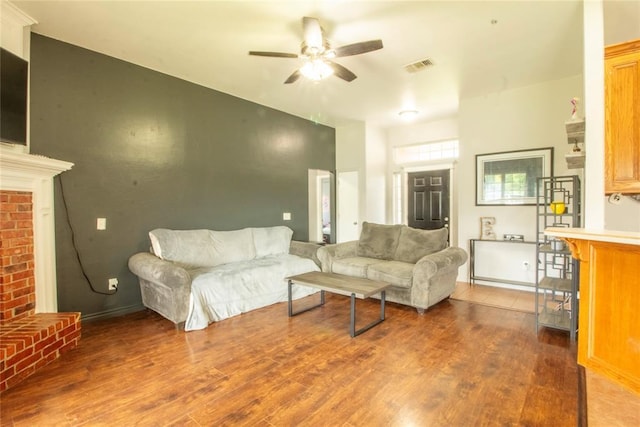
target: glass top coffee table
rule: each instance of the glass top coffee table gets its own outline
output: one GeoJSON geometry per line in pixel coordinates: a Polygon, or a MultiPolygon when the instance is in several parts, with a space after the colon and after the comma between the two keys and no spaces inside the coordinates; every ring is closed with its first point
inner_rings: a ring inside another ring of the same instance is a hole
{"type": "Polygon", "coordinates": [[[288,315],[291,317],[321,306],[325,304],[325,291],[346,296],[350,296],[351,303],[350,316],[350,336],[354,337],[370,329],[385,320],[385,299],[386,289],[391,285],[387,283],[332,273],[318,272],[310,272],[302,274],[293,276],[286,278],[288,281],[288,315]],[[356,307],[355,298],[364,299],[380,292],[380,318],[365,326],[357,330],[355,329],[356,317],[356,307]],[[303,285],[315,288],[320,289],[320,303],[295,312],[293,311],[292,294],[292,287],[294,284],[303,285]]]}

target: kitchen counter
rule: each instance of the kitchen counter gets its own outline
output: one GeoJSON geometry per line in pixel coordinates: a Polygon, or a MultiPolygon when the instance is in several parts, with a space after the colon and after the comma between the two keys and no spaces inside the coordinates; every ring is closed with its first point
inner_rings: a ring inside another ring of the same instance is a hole
{"type": "Polygon", "coordinates": [[[573,256],[580,261],[580,308],[578,322],[578,363],[593,372],[597,373],[622,386],[636,395],[640,397],[640,233],[616,231],[553,227],[545,229],[545,235],[561,238],[567,242],[573,256]]]}
{"type": "Polygon", "coordinates": [[[611,230],[595,230],[580,228],[552,227],[545,229],[545,234],[555,237],[588,240],[593,241],[617,243],[632,245],[640,245],[640,232],[613,231],[611,230]]]}

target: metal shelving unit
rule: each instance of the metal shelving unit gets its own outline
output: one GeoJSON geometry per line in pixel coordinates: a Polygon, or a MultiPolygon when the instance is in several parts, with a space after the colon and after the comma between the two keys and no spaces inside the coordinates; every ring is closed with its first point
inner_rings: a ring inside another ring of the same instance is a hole
{"type": "Polygon", "coordinates": [[[536,256],[537,260],[536,279],[536,327],[544,326],[569,331],[572,340],[576,339],[579,302],[578,294],[579,276],[579,262],[574,259],[563,241],[544,234],[544,230],[549,227],[581,227],[581,204],[580,181],[578,176],[563,176],[561,177],[545,177],[537,179],[537,201],[536,205],[537,221],[537,239],[536,256]]]}

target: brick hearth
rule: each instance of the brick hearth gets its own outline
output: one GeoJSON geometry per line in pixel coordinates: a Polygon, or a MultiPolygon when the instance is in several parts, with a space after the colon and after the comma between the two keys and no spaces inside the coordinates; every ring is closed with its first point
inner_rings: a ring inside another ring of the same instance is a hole
{"type": "Polygon", "coordinates": [[[39,368],[58,358],[62,353],[77,346],[80,336],[80,313],[35,313],[36,300],[34,262],[33,204],[31,192],[0,190],[0,367],[0,392],[14,385],[35,372],[39,368]]]}

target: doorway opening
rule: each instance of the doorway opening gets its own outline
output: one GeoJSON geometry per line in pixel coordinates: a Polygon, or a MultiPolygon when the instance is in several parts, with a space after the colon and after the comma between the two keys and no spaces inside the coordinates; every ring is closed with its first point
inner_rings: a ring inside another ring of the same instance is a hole
{"type": "Polygon", "coordinates": [[[326,243],[335,243],[335,222],[333,219],[335,215],[334,189],[335,185],[334,180],[334,175],[331,171],[311,169],[308,171],[309,203],[309,240],[312,241],[326,243]]]}

